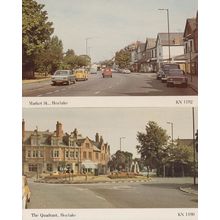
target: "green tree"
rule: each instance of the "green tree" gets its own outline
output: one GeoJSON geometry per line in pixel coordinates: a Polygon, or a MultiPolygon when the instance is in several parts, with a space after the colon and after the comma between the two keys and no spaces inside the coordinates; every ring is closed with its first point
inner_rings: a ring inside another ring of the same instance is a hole
{"type": "Polygon", "coordinates": [[[115,62],[118,66],[119,65],[120,68],[128,68],[130,64],[131,58],[131,53],[130,51],[122,50],[118,51],[120,52],[116,52],[115,58],[115,62]]]}
{"type": "Polygon", "coordinates": [[[121,171],[122,170],[126,170],[128,171],[132,162],[132,155],[133,157],[132,153],[126,151],[122,151],[118,150],[115,154],[112,155],[110,160],[109,162],[109,166],[111,171],[113,170],[117,170],[121,171]]]}
{"type": "Polygon", "coordinates": [[[57,36],[53,36],[52,38],[48,40],[45,44],[45,48],[40,52],[36,55],[35,62],[36,69],[41,72],[49,73],[53,73],[59,68],[60,68],[63,58],[63,46],[62,42],[57,36]]]}
{"type": "Polygon", "coordinates": [[[49,40],[51,35],[52,34],[54,30],[52,27],[52,22],[49,22],[48,19],[47,15],[47,11],[43,11],[44,5],[40,4],[39,4],[34,0],[22,0],[22,59],[23,73],[23,77],[25,77],[25,73],[29,72],[33,72],[35,67],[35,62],[34,62],[36,55],[40,53],[45,47],[45,42],[49,40]]]}
{"type": "Polygon", "coordinates": [[[145,128],[145,132],[138,132],[137,135],[137,139],[139,143],[136,147],[138,151],[141,155],[141,160],[145,161],[145,165],[150,167],[153,168],[157,168],[157,175],[161,174],[160,173],[161,168],[163,167],[166,162],[168,155],[168,143],[169,137],[167,134],[166,130],[165,130],[159,126],[158,125],[157,123],[153,121],[149,121],[146,126],[145,128]]]}
{"type": "Polygon", "coordinates": [[[72,69],[76,67],[77,67],[78,63],[77,65],[77,54],[76,56],[74,50],[70,49],[68,49],[63,59],[62,68],[65,69],[72,69]]]}

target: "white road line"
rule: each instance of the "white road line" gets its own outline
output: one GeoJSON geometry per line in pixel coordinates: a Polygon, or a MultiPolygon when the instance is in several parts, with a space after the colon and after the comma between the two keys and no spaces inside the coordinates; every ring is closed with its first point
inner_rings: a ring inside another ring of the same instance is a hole
{"type": "Polygon", "coordinates": [[[47,95],[54,93],[55,92],[47,92],[49,93],[44,93],[47,95]]]}
{"type": "Polygon", "coordinates": [[[41,97],[43,95],[37,95],[37,97],[41,97]]]}
{"type": "Polygon", "coordinates": [[[61,91],[59,90],[55,90],[54,93],[61,91]]]}
{"type": "Polygon", "coordinates": [[[112,88],[112,86],[107,87],[110,88],[112,88]]]}
{"type": "Polygon", "coordinates": [[[67,90],[66,89],[66,88],[62,88],[61,91],[67,90]]]}
{"type": "Polygon", "coordinates": [[[106,199],[100,196],[98,196],[96,195],[97,198],[104,200],[106,200],[106,199]]]}
{"type": "Polygon", "coordinates": [[[97,91],[93,94],[99,94],[100,92],[101,91],[97,91]]]}

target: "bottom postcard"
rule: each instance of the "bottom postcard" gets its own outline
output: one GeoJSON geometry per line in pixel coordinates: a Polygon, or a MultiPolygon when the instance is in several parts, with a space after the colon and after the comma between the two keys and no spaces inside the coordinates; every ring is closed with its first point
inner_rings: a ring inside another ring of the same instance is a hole
{"type": "Polygon", "coordinates": [[[198,197],[198,180],[197,176],[198,164],[198,149],[197,108],[192,107],[180,108],[171,107],[149,108],[129,108],[23,108],[22,135],[22,152],[23,187],[22,192],[23,220],[36,219],[74,219],[78,220],[97,219],[144,219],[148,217],[152,220],[197,219],[198,197]]]}

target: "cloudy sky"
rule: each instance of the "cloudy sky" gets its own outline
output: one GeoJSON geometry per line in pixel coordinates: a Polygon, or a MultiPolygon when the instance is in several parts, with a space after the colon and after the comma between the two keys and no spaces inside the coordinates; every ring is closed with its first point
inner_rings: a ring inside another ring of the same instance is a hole
{"type": "Polygon", "coordinates": [[[58,36],[62,41],[64,45],[64,50],[70,49],[74,49],[77,54],[85,54],[86,51],[85,40],[88,36],[93,38],[88,41],[88,49],[93,61],[98,61],[111,58],[116,51],[137,40],[145,42],[146,37],[156,37],[158,32],[167,32],[167,22],[166,11],[159,11],[158,8],[168,8],[170,16],[170,32],[183,32],[184,30],[186,18],[195,17],[198,7],[197,0],[119,0],[37,0],[37,2],[45,5],[44,9],[48,12],[49,21],[52,21],[55,29],[54,34],[58,36]]]}
{"type": "MultiPolygon", "coordinates": [[[[35,109],[27,108],[23,108],[23,117],[26,123],[26,130],[35,130],[37,125],[39,131],[44,131],[48,129],[53,132],[56,128],[56,122],[58,121],[62,123],[64,132],[70,133],[75,128],[85,137],[87,136],[94,140],[96,131],[103,136],[105,142],[109,143],[111,147],[111,154],[115,153],[120,147],[120,137],[126,137],[122,141],[122,150],[131,152],[137,156],[136,145],[138,144],[136,137],[138,131],[145,132],[145,126],[148,121],[156,121],[158,125],[167,130],[167,134],[171,136],[171,126],[166,122],[172,122],[174,125],[174,139],[181,138],[192,139],[192,108],[175,108],[171,107],[167,108],[161,107],[159,108],[53,108],[55,109],[47,108],[39,108],[35,109]]],[[[197,129],[197,109],[195,109],[195,129],[197,129]]]]}

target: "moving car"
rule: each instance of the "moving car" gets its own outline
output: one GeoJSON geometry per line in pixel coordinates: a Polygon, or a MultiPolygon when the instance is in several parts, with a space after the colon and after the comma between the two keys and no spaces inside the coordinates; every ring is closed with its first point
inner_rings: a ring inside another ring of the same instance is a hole
{"type": "Polygon", "coordinates": [[[97,68],[90,68],[90,74],[97,74],[97,68]]]}
{"type": "Polygon", "coordinates": [[[184,71],[179,69],[171,69],[167,75],[167,87],[178,85],[184,85],[182,86],[187,87],[188,83],[188,80],[186,76],[184,71]]]}
{"type": "Polygon", "coordinates": [[[70,85],[70,83],[75,83],[75,78],[73,74],[73,71],[71,70],[57,70],[51,78],[52,84],[52,85],[59,84],[66,84],[70,85]]]}
{"type": "Polygon", "coordinates": [[[29,188],[26,176],[22,176],[22,205],[23,209],[26,209],[27,207],[27,203],[31,202],[30,201],[31,195],[30,188],[29,188]]]}
{"type": "Polygon", "coordinates": [[[81,80],[85,81],[88,80],[88,74],[87,70],[83,69],[78,69],[76,70],[75,70],[74,74],[76,81],[80,81],[81,80]]]}
{"type": "Polygon", "coordinates": [[[102,73],[103,78],[107,77],[111,77],[112,79],[112,72],[111,68],[105,68],[102,73]]]}

